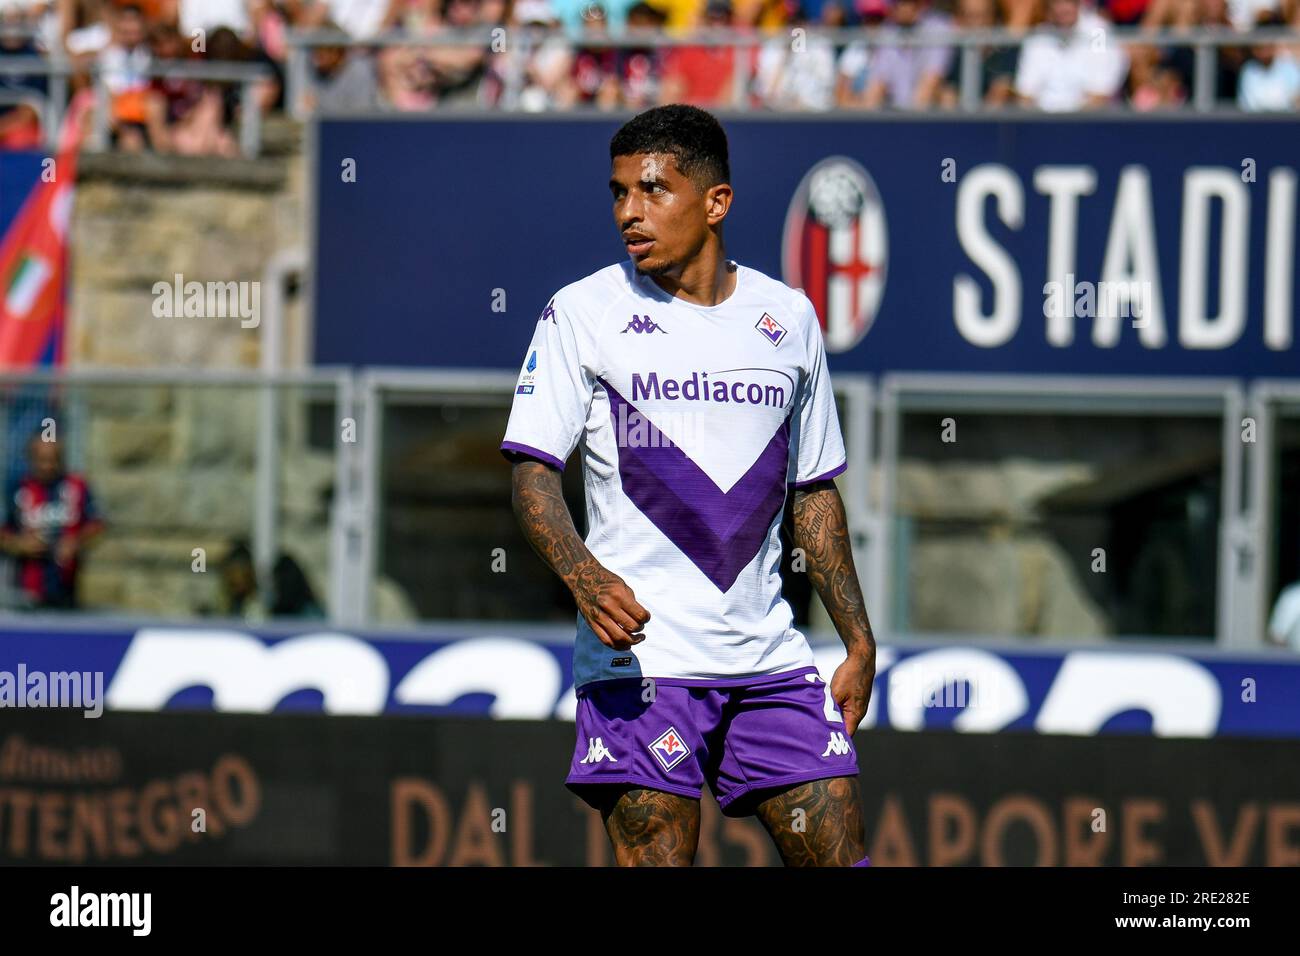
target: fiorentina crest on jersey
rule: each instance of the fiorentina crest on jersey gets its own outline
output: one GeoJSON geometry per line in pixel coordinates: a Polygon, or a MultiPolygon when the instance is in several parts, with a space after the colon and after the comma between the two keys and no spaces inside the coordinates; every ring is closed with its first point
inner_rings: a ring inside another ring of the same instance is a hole
{"type": "Polygon", "coordinates": [[[790,286],[802,289],[813,304],[821,324],[827,352],[842,352],[852,348],[865,336],[876,317],[885,285],[888,241],[883,202],[871,176],[854,160],[840,156],[820,160],[804,177],[790,203],[783,232],[782,249],[783,280],[790,286]]]}
{"type": "Polygon", "coordinates": [[[648,747],[666,771],[670,770],[684,759],[691,752],[671,725],[664,733],[648,747]]]}
{"type": "Polygon", "coordinates": [[[786,329],[768,314],[764,313],[754,327],[763,334],[774,346],[779,344],[786,334],[786,329]]]}

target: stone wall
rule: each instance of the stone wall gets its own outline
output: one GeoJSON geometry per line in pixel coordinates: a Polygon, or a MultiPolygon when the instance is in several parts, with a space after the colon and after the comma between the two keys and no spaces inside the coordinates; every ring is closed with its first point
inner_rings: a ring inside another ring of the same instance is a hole
{"type": "MultiPolygon", "coordinates": [[[[281,120],[268,124],[265,155],[255,161],[107,154],[82,156],[72,222],[68,364],[76,368],[257,369],[263,328],[244,328],[238,318],[155,317],[155,282],[173,283],[178,272],[186,282],[262,282],[269,260],[282,250],[306,247],[304,174],[297,127],[281,120]]],[[[88,607],[154,614],[187,614],[219,605],[217,564],[233,539],[251,537],[259,392],[248,387],[140,384],[82,387],[64,396],[69,428],[62,433],[99,497],[110,528],[87,559],[81,583],[81,601],[88,607]],[[190,568],[194,548],[205,549],[209,573],[196,575],[190,568]]],[[[327,596],[328,502],[333,480],[333,454],[307,444],[305,395],[291,388],[281,393],[280,542],[303,565],[320,597],[327,596]]],[[[297,294],[286,301],[286,355],[302,355],[304,300],[297,294]]]]}

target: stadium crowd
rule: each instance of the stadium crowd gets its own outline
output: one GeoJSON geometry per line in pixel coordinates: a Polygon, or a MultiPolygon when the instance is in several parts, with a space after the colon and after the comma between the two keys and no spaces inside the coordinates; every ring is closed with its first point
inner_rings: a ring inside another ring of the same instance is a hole
{"type": "MultiPolygon", "coordinates": [[[[421,110],[459,106],[553,109],[638,109],[665,102],[793,110],[954,109],[958,104],[961,56],[950,39],[962,30],[1004,28],[1025,35],[1020,46],[978,48],[979,97],[985,106],[1065,111],[1120,105],[1136,110],[1177,108],[1192,96],[1194,50],[1173,38],[1196,27],[1231,33],[1263,24],[1294,32],[1296,42],[1227,46],[1218,50],[1213,87],[1217,104],[1249,110],[1293,110],[1300,106],[1300,0],[0,0],[0,65],[7,57],[40,56],[72,69],[71,91],[90,82],[88,67],[97,66],[111,95],[113,141],[122,149],[229,156],[239,151],[231,129],[240,108],[237,85],[227,82],[146,75],[148,67],[183,60],[261,63],[268,73],[255,91],[264,112],[284,109],[291,31],[340,30],[361,45],[315,46],[310,50],[310,105],[330,110],[421,110]],[[648,46],[636,42],[649,36],[690,37],[699,30],[732,30],[756,40],[751,46],[648,46]],[[478,29],[485,40],[463,46],[363,45],[378,34],[424,37],[455,29],[478,29]],[[924,42],[892,47],[818,34],[818,27],[845,28],[866,38],[913,37],[924,42]],[[1158,32],[1147,42],[1109,41],[1111,25],[1158,32]]],[[[40,113],[28,99],[48,95],[45,75],[0,73],[0,148],[27,148],[41,140],[40,113]]]]}

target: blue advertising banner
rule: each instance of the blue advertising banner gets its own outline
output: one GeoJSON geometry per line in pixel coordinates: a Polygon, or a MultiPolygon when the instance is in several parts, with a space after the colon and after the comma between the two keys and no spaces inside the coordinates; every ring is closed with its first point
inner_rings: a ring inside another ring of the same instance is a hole
{"type": "MultiPolygon", "coordinates": [[[[1295,282],[1300,123],[1285,119],[964,121],[726,117],[735,199],[723,231],[729,256],[805,290],[819,310],[833,370],[1274,377],[1300,373],[1295,282]]],[[[322,120],[318,127],[316,192],[315,359],[318,363],[517,369],[538,315],[556,290],[625,256],[610,212],[608,143],[619,119],[530,120],[491,118],[454,120],[322,120]]]]}
{"type": "MultiPolygon", "coordinates": [[[[433,629],[406,634],[358,633],[319,629],[271,633],[234,626],[147,626],[136,629],[40,631],[11,628],[0,632],[0,723],[6,708],[69,707],[93,716],[110,711],[212,710],[236,713],[310,712],[343,715],[453,715],[516,719],[574,719],[572,632],[561,628],[514,628],[505,624],[491,629],[433,629]]],[[[1243,737],[1300,738],[1300,661],[1121,649],[1020,650],[972,645],[881,645],[871,707],[861,727],[989,733],[1008,731],[1069,735],[1132,734],[1182,738],[1243,737]]],[[[814,643],[817,665],[827,681],[845,656],[839,643],[814,643]]]]}

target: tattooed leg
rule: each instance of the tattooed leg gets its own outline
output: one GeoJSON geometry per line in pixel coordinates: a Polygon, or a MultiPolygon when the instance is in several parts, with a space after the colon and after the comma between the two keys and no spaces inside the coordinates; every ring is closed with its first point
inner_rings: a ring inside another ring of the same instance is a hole
{"type": "Polygon", "coordinates": [[[851,866],[866,857],[863,817],[857,778],[853,777],[836,777],[816,780],[801,784],[762,801],[756,808],[757,816],[772,837],[786,866],[851,866]]]}
{"type": "Polygon", "coordinates": [[[644,788],[632,788],[621,792],[601,810],[614,851],[616,865],[622,866],[692,866],[699,839],[700,809],[699,800],[644,788]]]}

